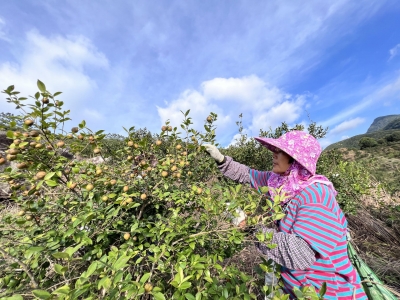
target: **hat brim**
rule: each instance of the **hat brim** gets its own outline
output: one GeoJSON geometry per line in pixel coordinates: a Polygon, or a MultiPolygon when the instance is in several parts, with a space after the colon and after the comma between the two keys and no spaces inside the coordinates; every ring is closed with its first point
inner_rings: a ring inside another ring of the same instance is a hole
{"type": "Polygon", "coordinates": [[[270,150],[270,151],[275,152],[278,150],[280,150],[284,152],[295,160],[311,173],[314,174],[316,173],[314,172],[300,163],[296,154],[293,155],[291,150],[287,147],[287,142],[283,140],[270,138],[255,137],[255,141],[256,140],[261,144],[270,150]]]}
{"type": "Polygon", "coordinates": [[[277,139],[269,138],[255,137],[255,141],[256,140],[261,144],[270,150],[270,151],[275,152],[278,150],[281,150],[287,153],[287,151],[285,151],[285,146],[281,141],[277,139]]]}

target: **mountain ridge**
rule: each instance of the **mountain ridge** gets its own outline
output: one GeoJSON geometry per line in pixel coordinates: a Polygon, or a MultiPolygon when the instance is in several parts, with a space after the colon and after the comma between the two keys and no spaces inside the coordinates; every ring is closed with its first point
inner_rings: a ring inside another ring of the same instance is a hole
{"type": "Polygon", "coordinates": [[[396,115],[393,115],[381,116],[374,119],[374,120],[368,129],[366,133],[370,133],[382,130],[392,129],[393,128],[389,128],[385,129],[389,124],[397,119],[400,119],[400,114],[396,115]]]}

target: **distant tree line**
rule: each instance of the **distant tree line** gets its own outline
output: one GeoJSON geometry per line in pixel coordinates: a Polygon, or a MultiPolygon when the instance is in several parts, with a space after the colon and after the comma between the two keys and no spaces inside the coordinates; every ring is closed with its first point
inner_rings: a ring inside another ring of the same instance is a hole
{"type": "Polygon", "coordinates": [[[400,141],[400,131],[396,132],[394,132],[388,135],[387,135],[383,138],[376,139],[371,137],[364,137],[359,140],[359,143],[360,149],[370,148],[375,147],[379,145],[384,145],[392,142],[396,142],[400,141]]]}

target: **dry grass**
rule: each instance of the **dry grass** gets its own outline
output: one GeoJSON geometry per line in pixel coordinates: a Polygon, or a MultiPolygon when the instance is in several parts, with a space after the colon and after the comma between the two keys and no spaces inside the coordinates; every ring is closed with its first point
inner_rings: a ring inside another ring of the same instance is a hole
{"type": "Polygon", "coordinates": [[[6,215],[13,214],[17,214],[19,210],[19,208],[17,204],[14,202],[5,200],[0,202],[0,223],[6,215]]]}

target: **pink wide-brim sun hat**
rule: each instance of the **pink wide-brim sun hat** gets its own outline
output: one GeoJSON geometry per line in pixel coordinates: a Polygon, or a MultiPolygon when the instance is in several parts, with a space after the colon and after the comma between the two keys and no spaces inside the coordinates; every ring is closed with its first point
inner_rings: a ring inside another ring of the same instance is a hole
{"type": "Polygon", "coordinates": [[[284,134],[277,139],[260,137],[255,137],[255,139],[270,150],[274,152],[278,149],[282,150],[293,158],[313,175],[315,175],[316,171],[316,165],[319,157],[322,151],[322,149],[318,141],[311,135],[305,132],[301,131],[291,131],[284,134]]]}

